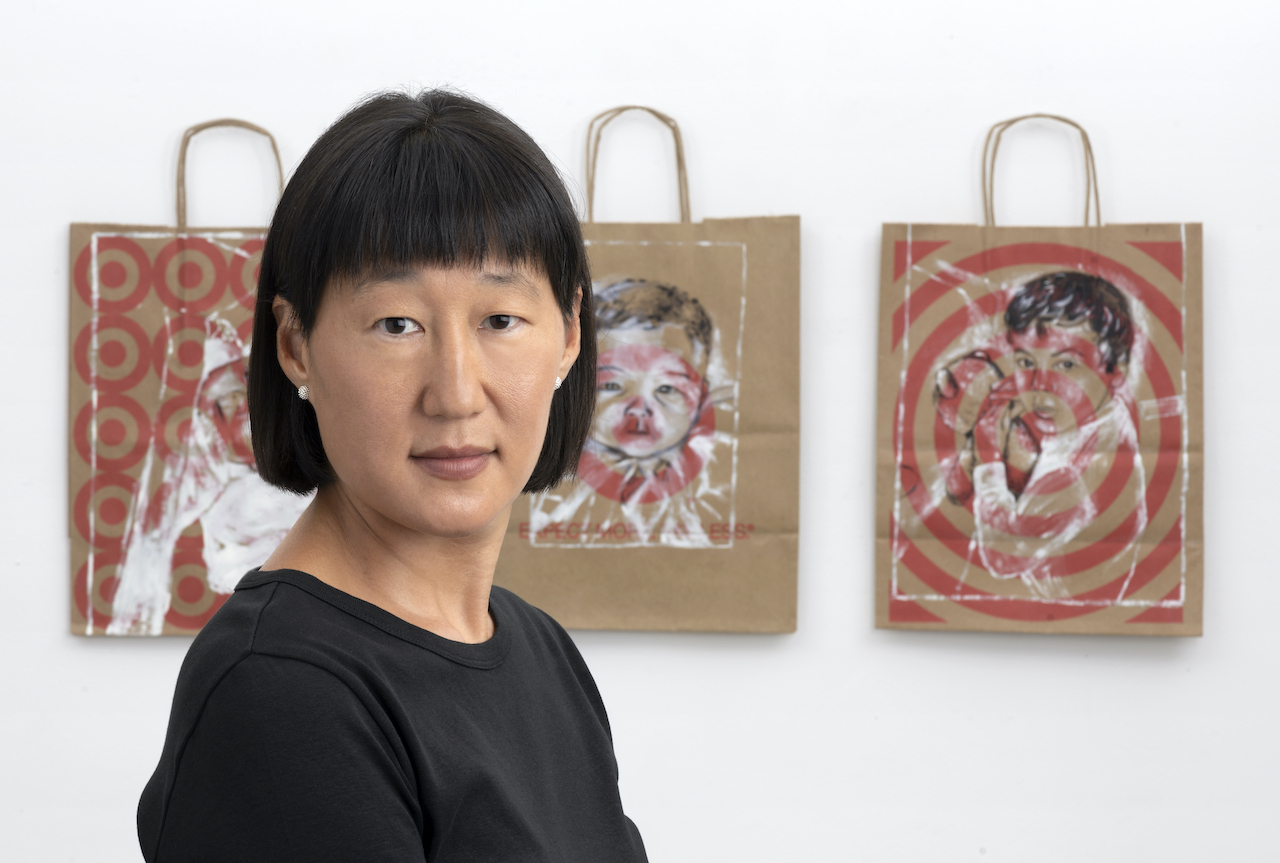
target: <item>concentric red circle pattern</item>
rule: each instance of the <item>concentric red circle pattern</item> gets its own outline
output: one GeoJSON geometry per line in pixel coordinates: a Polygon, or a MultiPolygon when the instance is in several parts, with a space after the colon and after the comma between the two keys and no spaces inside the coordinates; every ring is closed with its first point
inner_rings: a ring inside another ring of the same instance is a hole
{"type": "MultiPolygon", "coordinates": [[[[1013,289],[983,292],[968,284],[1004,268],[1084,269],[1124,289],[1182,351],[1182,312],[1162,291],[1131,268],[1088,249],[1048,243],[1019,243],[988,249],[952,263],[911,292],[909,309],[913,323],[934,307],[943,311],[929,318],[927,331],[912,330],[913,341],[898,393],[893,445],[899,454],[900,490],[920,527],[913,534],[891,520],[895,556],[932,597],[946,597],[958,605],[991,617],[1014,621],[1054,621],[1087,615],[1117,599],[1132,596],[1160,574],[1181,549],[1183,521],[1147,525],[1144,513],[1158,513],[1178,481],[1184,440],[1181,419],[1175,415],[1157,417],[1158,454],[1145,477],[1144,508],[1133,506],[1109,533],[1086,545],[1072,544],[1050,559],[1035,562],[1043,574],[1065,578],[1099,565],[1119,548],[1136,541],[1141,531],[1144,551],[1131,571],[1056,603],[1041,597],[1019,598],[982,591],[955,573],[973,561],[972,529],[956,522],[962,514],[937,505],[936,492],[920,481],[923,465],[947,464],[957,459],[957,434],[934,409],[931,398],[940,361],[976,323],[1000,319],[1013,289]],[[969,285],[962,301],[952,293],[969,285]]],[[[1113,454],[1104,478],[1075,509],[1041,516],[1000,514],[999,529],[1014,536],[1049,536],[1083,511],[1105,513],[1133,477],[1141,456],[1132,445],[1121,445],[1113,454]]],[[[1132,356],[1140,359],[1145,394],[1155,402],[1177,400],[1181,393],[1174,383],[1182,368],[1170,368],[1170,358],[1140,334],[1132,356]]],[[[1093,406],[1072,380],[1051,377],[1036,386],[1054,391],[1073,410],[1078,427],[1092,420],[1093,406]]],[[[942,621],[901,591],[890,595],[890,618],[918,622],[942,621]]],[[[908,312],[906,301],[893,310],[893,346],[900,363],[908,312]]],[[[1118,408],[1127,412],[1135,429],[1143,421],[1132,395],[1120,395],[1118,408]]],[[[1025,563],[993,549],[985,560],[1012,570],[1025,563]]],[[[994,459],[990,444],[975,426],[976,445],[982,462],[994,459]]],[[[1087,447],[1075,456],[1086,460],[1099,455],[1087,447]]],[[[1065,480],[1050,477],[1042,492],[1065,480]]],[[[1015,379],[1006,382],[1013,388],[1026,384],[1015,379]]],[[[965,505],[971,523],[974,503],[965,505]]]]}
{"type": "MultiPolygon", "coordinates": [[[[166,458],[183,450],[205,361],[206,319],[215,314],[248,344],[263,237],[240,232],[176,235],[153,231],[96,228],[78,236],[73,225],[70,490],[72,501],[72,630],[104,633],[112,618],[112,605],[128,541],[125,533],[136,520],[139,483],[146,477],[148,495],[154,498],[166,458]]],[[[164,632],[196,632],[227,598],[207,587],[200,523],[186,527],[173,552],[170,604],[164,632]]]]}

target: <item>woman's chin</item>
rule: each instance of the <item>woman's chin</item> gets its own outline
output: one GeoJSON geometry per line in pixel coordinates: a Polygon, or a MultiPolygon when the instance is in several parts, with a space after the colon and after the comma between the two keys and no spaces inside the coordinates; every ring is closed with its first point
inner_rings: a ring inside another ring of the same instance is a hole
{"type": "MultiPolygon", "coordinates": [[[[416,526],[419,533],[423,535],[452,540],[464,540],[472,538],[490,538],[495,531],[496,526],[505,529],[504,517],[510,510],[505,509],[499,513],[444,515],[433,513],[431,519],[416,526]]],[[[503,530],[496,530],[500,535],[503,530]]]]}

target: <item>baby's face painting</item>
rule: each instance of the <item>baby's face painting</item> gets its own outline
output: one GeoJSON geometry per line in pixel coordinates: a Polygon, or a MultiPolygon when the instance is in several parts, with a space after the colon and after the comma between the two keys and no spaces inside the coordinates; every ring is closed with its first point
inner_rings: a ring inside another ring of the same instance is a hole
{"type": "Polygon", "coordinates": [[[681,353],[659,343],[632,343],[618,344],[603,340],[598,360],[597,407],[591,436],[600,444],[631,457],[647,457],[682,443],[701,413],[705,391],[702,377],[681,353]]]}

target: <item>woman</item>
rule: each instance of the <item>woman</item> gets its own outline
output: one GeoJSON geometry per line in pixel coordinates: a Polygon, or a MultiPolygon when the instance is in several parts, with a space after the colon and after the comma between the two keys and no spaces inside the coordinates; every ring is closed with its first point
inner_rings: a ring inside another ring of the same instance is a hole
{"type": "Polygon", "coordinates": [[[249,573],[192,645],[180,675],[162,759],[139,804],[139,836],[146,860],[629,861],[646,859],[638,832],[622,812],[608,720],[592,678],[568,636],[551,618],[491,583],[512,505],[521,492],[547,489],[573,470],[590,426],[595,387],[595,344],[589,273],[576,215],[556,171],[526,133],[489,107],[452,93],[376,96],[343,117],[314,144],[281,197],[263,254],[249,370],[250,411],[257,467],[268,483],[316,498],[261,570],[249,573]]]}

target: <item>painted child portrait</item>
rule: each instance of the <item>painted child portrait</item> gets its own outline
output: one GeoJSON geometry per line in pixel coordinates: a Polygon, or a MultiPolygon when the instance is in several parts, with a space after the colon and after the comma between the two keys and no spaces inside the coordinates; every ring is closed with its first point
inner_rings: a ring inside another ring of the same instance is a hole
{"type": "Polygon", "coordinates": [[[545,539],[550,525],[562,544],[665,545],[680,547],[711,547],[714,543],[707,523],[727,522],[731,477],[711,470],[716,465],[732,470],[732,435],[717,429],[717,407],[731,402],[733,388],[720,383],[717,329],[700,300],[679,287],[639,278],[616,278],[597,283],[595,290],[598,341],[597,404],[592,429],[579,466],[579,482],[568,490],[549,491],[533,502],[533,526],[545,539]]]}
{"type": "Polygon", "coordinates": [[[1117,564],[1135,559],[1136,542],[1146,524],[1143,467],[1139,456],[1130,371],[1134,364],[1135,324],[1130,303],[1121,290],[1098,276],[1065,270],[1032,278],[1013,290],[996,333],[975,332],[959,357],[949,358],[935,373],[934,401],[939,419],[958,439],[957,452],[940,466],[947,502],[972,510],[974,529],[971,547],[978,561],[994,578],[1021,580],[1032,595],[1048,598],[1071,595],[1056,560],[1073,541],[1091,538],[1100,530],[1109,530],[1117,564]],[[1133,462],[1132,482],[1119,492],[1120,503],[1135,516],[1117,529],[1098,521],[1106,504],[1100,487],[1117,457],[1133,462]]]}

